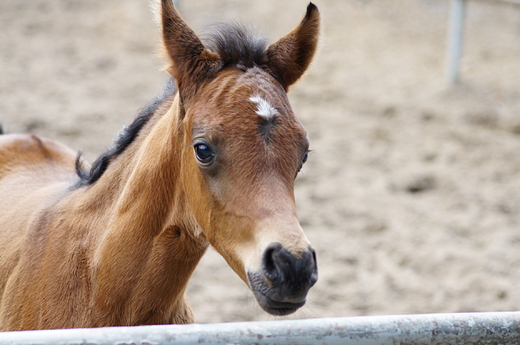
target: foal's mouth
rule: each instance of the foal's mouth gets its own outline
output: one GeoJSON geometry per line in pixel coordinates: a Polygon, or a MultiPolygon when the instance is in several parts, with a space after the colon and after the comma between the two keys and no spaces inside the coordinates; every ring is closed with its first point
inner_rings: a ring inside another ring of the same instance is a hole
{"type": "Polygon", "coordinates": [[[296,311],[306,303],[305,299],[300,302],[282,302],[274,300],[268,297],[260,292],[253,290],[254,295],[256,298],[261,308],[265,311],[273,315],[280,316],[288,315],[293,313],[296,311]]]}

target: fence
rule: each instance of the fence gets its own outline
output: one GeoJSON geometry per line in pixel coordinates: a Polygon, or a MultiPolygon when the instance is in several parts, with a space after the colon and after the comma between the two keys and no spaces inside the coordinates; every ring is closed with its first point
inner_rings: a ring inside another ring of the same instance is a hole
{"type": "MultiPolygon", "coordinates": [[[[448,29],[447,69],[447,77],[450,84],[454,84],[458,82],[460,78],[460,63],[463,40],[463,24],[465,12],[466,0],[450,0],[450,15],[448,29]]],[[[505,2],[520,4],[520,0],[499,0],[505,2]]]]}
{"type": "Polygon", "coordinates": [[[440,345],[461,344],[482,345],[486,344],[503,345],[520,345],[520,312],[433,314],[390,316],[379,316],[255,322],[212,324],[175,325],[55,330],[0,333],[0,345],[13,344],[65,344],[69,345],[90,344],[102,345],[117,344],[165,344],[288,344],[399,345],[403,344],[414,345],[440,345]]]}

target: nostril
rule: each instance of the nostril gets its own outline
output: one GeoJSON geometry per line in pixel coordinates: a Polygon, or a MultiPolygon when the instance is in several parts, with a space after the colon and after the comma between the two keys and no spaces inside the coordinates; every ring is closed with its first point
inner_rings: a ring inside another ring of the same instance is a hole
{"type": "Polygon", "coordinates": [[[318,277],[317,271],[316,254],[312,247],[310,246],[301,253],[295,255],[290,252],[279,243],[275,242],[268,245],[265,249],[262,258],[260,271],[251,275],[250,280],[252,288],[264,303],[267,298],[268,303],[292,303],[303,304],[308,291],[317,281],[318,277]]]}
{"type": "Polygon", "coordinates": [[[316,254],[313,248],[309,246],[307,250],[302,253],[300,257],[295,257],[289,252],[279,243],[272,243],[265,249],[262,261],[262,270],[265,277],[274,287],[283,284],[287,285],[292,289],[307,289],[315,284],[318,278],[316,254]]]}
{"type": "Polygon", "coordinates": [[[315,250],[311,247],[310,246],[310,250],[312,254],[312,259],[314,266],[314,268],[312,273],[310,276],[309,280],[310,286],[313,286],[317,281],[318,280],[317,259],[315,250]]]}
{"type": "Polygon", "coordinates": [[[276,264],[276,260],[277,252],[279,252],[282,247],[280,243],[274,243],[269,245],[266,249],[264,253],[263,260],[263,270],[266,277],[272,282],[276,281],[279,277],[279,270],[276,264]]]}
{"type": "Polygon", "coordinates": [[[318,279],[318,277],[317,273],[313,273],[310,278],[309,281],[309,283],[311,287],[314,286],[318,279]]]}

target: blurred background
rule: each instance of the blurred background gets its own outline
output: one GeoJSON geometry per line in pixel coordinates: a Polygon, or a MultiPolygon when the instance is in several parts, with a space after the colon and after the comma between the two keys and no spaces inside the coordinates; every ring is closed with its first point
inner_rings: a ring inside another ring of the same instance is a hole
{"type": "MultiPolygon", "coordinates": [[[[520,5],[500,1],[468,0],[464,26],[464,39],[460,84],[448,85],[446,78],[446,55],[449,0],[314,0],[322,13],[323,29],[320,51],[307,75],[293,87],[289,96],[295,111],[310,134],[312,154],[297,181],[296,196],[300,220],[318,255],[320,279],[309,295],[307,305],[289,318],[444,312],[520,310],[520,5]]],[[[0,5],[0,121],[7,132],[32,132],[62,141],[75,150],[82,150],[91,162],[112,144],[112,139],[161,88],[166,78],[162,62],[155,55],[159,35],[147,0],[1,0],[0,5]]],[[[247,287],[212,249],[208,251],[190,282],[188,294],[198,323],[278,319],[261,311],[247,287]]],[[[303,17],[308,0],[180,0],[181,14],[198,33],[213,22],[232,20],[252,23],[273,41],[291,31],[303,17]]]]}

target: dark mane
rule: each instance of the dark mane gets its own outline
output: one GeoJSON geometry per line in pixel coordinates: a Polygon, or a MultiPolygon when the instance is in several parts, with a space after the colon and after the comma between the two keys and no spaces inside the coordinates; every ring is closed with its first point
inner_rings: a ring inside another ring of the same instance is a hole
{"type": "Polygon", "coordinates": [[[93,164],[90,170],[88,171],[83,168],[81,161],[81,153],[76,160],[76,172],[80,179],[77,187],[91,185],[97,181],[104,173],[112,160],[121,154],[135,139],[138,135],[140,131],[156,111],[159,105],[169,96],[175,93],[175,84],[174,80],[170,78],[166,84],[162,95],[153,100],[151,103],[141,109],[135,119],[129,126],[125,126],[123,130],[119,134],[115,142],[114,146],[100,156],[93,164]]]}
{"type": "Polygon", "coordinates": [[[243,67],[250,68],[263,63],[265,59],[267,44],[268,42],[266,38],[258,36],[252,28],[239,23],[220,23],[211,26],[207,29],[208,33],[203,37],[206,48],[218,54],[222,60],[225,66],[233,64],[239,65],[243,65],[243,67]]]}

